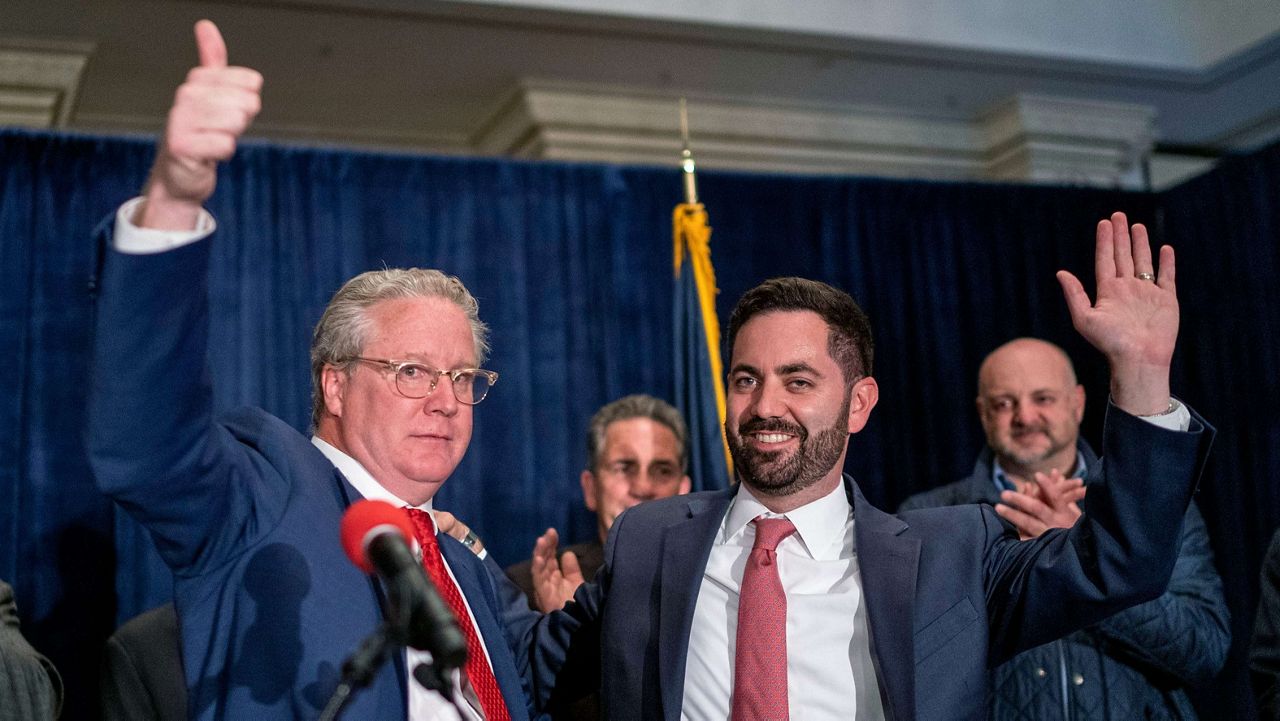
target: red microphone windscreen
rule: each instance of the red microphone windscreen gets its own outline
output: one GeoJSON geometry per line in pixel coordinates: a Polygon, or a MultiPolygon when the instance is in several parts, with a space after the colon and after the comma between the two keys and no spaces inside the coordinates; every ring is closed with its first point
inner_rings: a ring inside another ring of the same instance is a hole
{"type": "Polygon", "coordinates": [[[365,572],[372,574],[374,570],[365,553],[364,545],[370,532],[380,526],[389,526],[398,530],[404,537],[407,543],[411,543],[415,536],[413,525],[405,510],[384,501],[363,499],[352,504],[343,515],[340,526],[340,536],[343,547],[351,561],[365,572]]]}

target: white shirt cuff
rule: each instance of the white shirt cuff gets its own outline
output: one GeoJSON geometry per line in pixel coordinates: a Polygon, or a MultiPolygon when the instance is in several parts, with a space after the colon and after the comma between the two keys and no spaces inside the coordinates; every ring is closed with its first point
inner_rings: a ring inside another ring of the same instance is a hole
{"type": "Polygon", "coordinates": [[[201,209],[195,229],[186,231],[174,231],[140,227],[134,224],[132,220],[144,198],[138,197],[123,204],[117,211],[113,239],[113,247],[121,253],[134,254],[152,254],[172,250],[209,237],[216,228],[216,222],[207,210],[201,209]]]}
{"type": "Polygon", "coordinates": [[[1188,430],[1190,426],[1191,416],[1189,410],[1179,401],[1175,398],[1171,398],[1170,402],[1174,406],[1173,410],[1162,414],[1150,416],[1137,416],[1143,420],[1164,429],[1184,432],[1188,430]]]}

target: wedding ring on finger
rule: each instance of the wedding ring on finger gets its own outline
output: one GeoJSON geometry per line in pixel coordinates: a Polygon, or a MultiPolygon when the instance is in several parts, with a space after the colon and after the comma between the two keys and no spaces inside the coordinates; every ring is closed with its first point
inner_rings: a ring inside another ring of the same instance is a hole
{"type": "Polygon", "coordinates": [[[1140,272],[1136,274],[1137,278],[1141,280],[1155,282],[1155,275],[1150,272],[1140,272]]]}
{"type": "Polygon", "coordinates": [[[472,531],[468,530],[468,532],[461,542],[467,548],[474,551],[475,547],[480,541],[479,537],[472,531]]]}

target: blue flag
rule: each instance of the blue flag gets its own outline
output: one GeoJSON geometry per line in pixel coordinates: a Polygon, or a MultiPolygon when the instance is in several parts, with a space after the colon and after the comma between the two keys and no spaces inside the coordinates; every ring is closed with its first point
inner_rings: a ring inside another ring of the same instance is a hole
{"type": "Polygon", "coordinates": [[[711,232],[704,207],[700,204],[681,204],[676,206],[673,216],[674,262],[674,355],[675,405],[685,417],[689,432],[688,446],[689,470],[693,491],[727,488],[732,477],[732,464],[723,432],[726,403],[723,365],[720,352],[720,327],[715,308],[716,285],[709,244],[711,232]]]}

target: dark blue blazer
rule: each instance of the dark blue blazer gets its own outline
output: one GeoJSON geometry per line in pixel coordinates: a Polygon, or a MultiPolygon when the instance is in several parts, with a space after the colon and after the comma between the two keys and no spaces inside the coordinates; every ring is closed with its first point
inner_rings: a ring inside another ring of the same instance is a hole
{"type": "MultiPolygon", "coordinates": [[[[155,255],[129,255],[107,251],[100,287],[89,434],[91,460],[99,487],[148,528],[164,560],[172,568],[192,719],[315,719],[338,683],[341,663],[381,621],[378,585],[347,561],[338,538],[339,517],[358,494],[341,473],[298,431],[260,409],[244,409],[214,418],[208,367],[208,270],[209,240],[155,255]]],[[[527,698],[499,618],[504,609],[484,565],[454,539],[442,535],[440,546],[474,613],[513,719],[528,718],[527,698]]],[[[401,652],[356,699],[343,717],[354,719],[405,719],[408,678],[401,652]]]]}
{"type": "MultiPolygon", "coordinates": [[[[984,719],[988,666],[1103,618],[1121,608],[1160,595],[1168,581],[1177,554],[1180,523],[1211,443],[1214,430],[1194,414],[1190,433],[1165,431],[1114,408],[1109,409],[1104,441],[1105,463],[1094,465],[1107,484],[1091,491],[1080,523],[1024,543],[987,505],[918,510],[894,517],[871,506],[848,476],[844,485],[854,510],[855,538],[879,690],[889,719],[984,719]]],[[[643,503],[619,516],[611,530],[604,564],[595,584],[586,584],[564,611],[550,615],[518,639],[534,650],[535,692],[542,701],[554,693],[574,695],[601,683],[607,719],[678,719],[682,702],[686,654],[695,603],[710,550],[735,488],[643,503]],[[599,653],[601,678],[554,677],[566,657],[599,653]]]]}
{"type": "MultiPolygon", "coordinates": [[[[1229,613],[1204,520],[1193,501],[1184,515],[1177,560],[1166,591],[1157,599],[1128,608],[1102,622],[1020,654],[993,670],[989,720],[1016,721],[1023,719],[1127,719],[1131,718],[1196,719],[1186,687],[1209,681],[1223,668],[1231,642],[1229,613]],[[1079,673],[1084,680],[1080,685],[1068,684],[1068,676],[1079,673]]],[[[898,511],[975,503],[999,504],[1000,498],[993,480],[994,454],[990,447],[982,448],[969,477],[908,497],[898,511]]],[[[1100,461],[1090,446],[1081,438],[1076,443],[1087,469],[1100,461]]]]}

